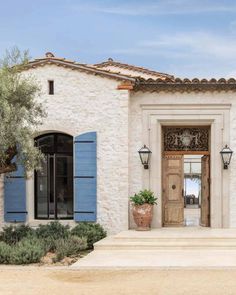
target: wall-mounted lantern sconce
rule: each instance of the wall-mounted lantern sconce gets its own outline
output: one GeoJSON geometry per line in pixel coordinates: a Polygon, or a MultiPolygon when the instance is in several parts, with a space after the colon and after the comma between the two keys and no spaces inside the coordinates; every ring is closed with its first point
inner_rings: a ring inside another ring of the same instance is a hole
{"type": "Polygon", "coordinates": [[[144,169],[148,169],[149,167],[149,162],[151,153],[152,153],[150,149],[145,145],[138,151],[140,158],[141,162],[144,167],[144,169]]]}
{"type": "Polygon", "coordinates": [[[230,163],[233,152],[226,144],[225,147],[222,149],[220,153],[222,158],[223,166],[224,164],[224,169],[228,169],[228,167],[230,163]]]}

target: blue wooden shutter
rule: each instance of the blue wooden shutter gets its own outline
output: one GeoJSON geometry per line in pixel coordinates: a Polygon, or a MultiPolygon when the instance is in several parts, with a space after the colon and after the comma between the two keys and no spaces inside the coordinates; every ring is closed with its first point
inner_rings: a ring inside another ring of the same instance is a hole
{"type": "Polygon", "coordinates": [[[97,194],[97,145],[96,132],[89,132],[75,137],[74,146],[74,221],[96,221],[97,194]]]}
{"type": "Polygon", "coordinates": [[[26,220],[26,182],[24,174],[24,170],[22,166],[18,165],[16,171],[12,173],[8,176],[5,176],[4,185],[4,220],[7,222],[25,222],[26,220]]]}

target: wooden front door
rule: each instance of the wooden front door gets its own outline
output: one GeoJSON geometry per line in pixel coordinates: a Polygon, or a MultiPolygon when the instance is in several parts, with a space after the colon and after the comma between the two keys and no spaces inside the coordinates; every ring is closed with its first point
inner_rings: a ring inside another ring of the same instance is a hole
{"type": "Polygon", "coordinates": [[[202,226],[209,227],[210,225],[210,157],[207,155],[206,155],[201,158],[202,173],[201,176],[201,214],[200,225],[202,226]]]}
{"type": "Polygon", "coordinates": [[[184,200],[183,193],[184,171],[184,159],[183,155],[165,155],[163,159],[163,181],[162,179],[163,187],[163,226],[184,226],[184,200]]]}

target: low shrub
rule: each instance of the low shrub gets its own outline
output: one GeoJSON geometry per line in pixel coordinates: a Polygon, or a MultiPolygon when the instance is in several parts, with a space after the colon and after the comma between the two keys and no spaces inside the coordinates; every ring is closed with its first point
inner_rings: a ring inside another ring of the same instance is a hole
{"type": "Polygon", "coordinates": [[[81,223],[76,226],[70,231],[69,226],[65,226],[56,221],[46,224],[48,225],[41,225],[35,230],[25,225],[4,227],[2,232],[0,234],[0,264],[27,264],[40,262],[41,258],[49,251],[54,252],[56,255],[55,261],[60,261],[64,258],[77,256],[82,250],[93,248],[93,244],[106,236],[106,232],[99,224],[87,223],[81,223]]]}
{"type": "Polygon", "coordinates": [[[75,236],[71,235],[73,236],[70,236],[65,239],[60,239],[56,240],[55,244],[56,246],[55,252],[56,254],[56,260],[59,261],[63,259],[65,257],[72,257],[78,255],[80,251],[85,250],[87,247],[87,242],[86,238],[82,238],[75,236]]]}
{"type": "Polygon", "coordinates": [[[0,242],[0,264],[8,264],[10,261],[11,256],[12,248],[11,246],[4,242],[0,242]]]}
{"type": "Polygon", "coordinates": [[[40,240],[35,237],[29,237],[31,238],[27,238],[23,239],[13,247],[11,252],[10,263],[13,264],[26,264],[35,263],[39,262],[42,257],[46,254],[45,249],[44,243],[40,240]]]}
{"type": "Polygon", "coordinates": [[[15,226],[10,225],[3,228],[2,232],[0,234],[0,240],[8,244],[9,245],[14,245],[24,238],[26,237],[34,234],[34,230],[27,225],[23,225],[15,226]]]}
{"type": "Polygon", "coordinates": [[[44,245],[44,248],[46,252],[54,252],[56,248],[56,242],[57,240],[52,237],[49,237],[45,238],[41,238],[43,239],[39,238],[39,239],[43,241],[44,245]]]}
{"type": "Polygon", "coordinates": [[[90,223],[81,223],[77,225],[71,230],[71,234],[82,238],[83,237],[87,238],[88,249],[92,249],[94,243],[106,237],[106,232],[100,224],[90,223]]]}
{"type": "Polygon", "coordinates": [[[48,252],[49,251],[54,251],[56,246],[55,243],[56,240],[60,239],[64,239],[68,237],[70,233],[69,230],[69,226],[60,224],[58,221],[54,221],[56,222],[52,222],[45,225],[39,225],[39,226],[36,230],[36,237],[39,239],[43,239],[44,241],[45,246],[48,252]]]}

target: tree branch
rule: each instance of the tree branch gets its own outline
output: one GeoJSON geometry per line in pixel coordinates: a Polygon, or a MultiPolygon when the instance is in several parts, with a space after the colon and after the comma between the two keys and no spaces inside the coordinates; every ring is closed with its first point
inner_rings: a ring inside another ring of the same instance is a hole
{"type": "Polygon", "coordinates": [[[17,147],[15,146],[11,147],[9,147],[6,152],[7,157],[5,163],[7,164],[5,165],[10,165],[13,158],[16,156],[17,152],[17,147]]]}
{"type": "Polygon", "coordinates": [[[1,166],[0,169],[0,174],[13,172],[16,171],[17,167],[15,163],[12,163],[6,166],[1,166]]]}
{"type": "Polygon", "coordinates": [[[11,163],[11,162],[16,155],[17,154],[17,150],[16,146],[12,146],[14,147],[9,147],[6,152],[7,157],[4,164],[1,166],[0,167],[0,174],[13,172],[16,171],[17,167],[16,163],[11,163]]]}

